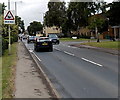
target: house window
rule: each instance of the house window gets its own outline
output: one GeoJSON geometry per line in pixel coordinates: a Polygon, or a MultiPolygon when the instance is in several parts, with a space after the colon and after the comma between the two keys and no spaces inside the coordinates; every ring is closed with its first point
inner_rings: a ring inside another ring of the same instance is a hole
{"type": "Polygon", "coordinates": [[[56,28],[53,28],[53,30],[56,30],[56,28]]]}

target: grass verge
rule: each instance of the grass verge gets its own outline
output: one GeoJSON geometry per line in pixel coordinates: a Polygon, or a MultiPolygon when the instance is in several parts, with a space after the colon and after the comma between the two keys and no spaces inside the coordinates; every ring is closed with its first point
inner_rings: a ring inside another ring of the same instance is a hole
{"type": "Polygon", "coordinates": [[[87,45],[97,47],[106,48],[113,49],[117,50],[120,49],[119,45],[120,43],[120,41],[104,41],[102,42],[93,42],[81,43],[81,45],[87,45]]]}
{"type": "Polygon", "coordinates": [[[14,87],[15,72],[17,59],[17,44],[19,43],[15,43],[11,45],[11,52],[10,56],[8,50],[6,50],[2,58],[2,98],[12,98],[13,97],[14,87]]]}

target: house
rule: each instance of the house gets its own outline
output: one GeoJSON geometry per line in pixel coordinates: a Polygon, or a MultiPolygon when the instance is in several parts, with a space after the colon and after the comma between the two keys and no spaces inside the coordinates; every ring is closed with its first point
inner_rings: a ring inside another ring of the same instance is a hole
{"type": "Polygon", "coordinates": [[[95,34],[91,31],[93,30],[91,30],[86,27],[79,27],[81,28],[76,31],[71,31],[71,32],[73,36],[76,35],[80,37],[95,37],[95,34]]]}
{"type": "Polygon", "coordinates": [[[56,26],[49,27],[45,26],[43,29],[43,33],[45,33],[47,37],[48,34],[57,34],[58,36],[62,33],[62,29],[56,26]]]}
{"type": "Polygon", "coordinates": [[[110,27],[112,28],[112,33],[115,39],[116,39],[120,38],[120,25],[118,26],[114,26],[110,27]]]}
{"type": "Polygon", "coordinates": [[[117,39],[120,38],[120,26],[111,26],[107,29],[109,30],[102,33],[103,37],[103,38],[108,39],[115,37],[113,38],[117,39]]]}

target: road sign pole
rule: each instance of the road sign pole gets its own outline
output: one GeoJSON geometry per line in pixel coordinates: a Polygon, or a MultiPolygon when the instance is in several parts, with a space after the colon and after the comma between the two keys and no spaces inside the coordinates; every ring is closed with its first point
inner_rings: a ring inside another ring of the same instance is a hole
{"type": "Polygon", "coordinates": [[[8,0],[8,10],[4,10],[4,24],[8,24],[8,28],[9,38],[9,45],[8,46],[9,50],[9,54],[11,54],[11,35],[10,24],[15,24],[15,15],[14,10],[10,10],[10,0],[8,0]]]}
{"type": "Polygon", "coordinates": [[[10,24],[9,26],[9,54],[11,54],[11,43],[10,32],[10,24]]]}
{"type": "MultiPolygon", "coordinates": [[[[9,54],[11,54],[11,44],[10,31],[10,24],[9,26],[9,30],[8,28],[9,34],[9,54]]],[[[10,10],[10,0],[8,0],[8,10],[10,10]]]]}

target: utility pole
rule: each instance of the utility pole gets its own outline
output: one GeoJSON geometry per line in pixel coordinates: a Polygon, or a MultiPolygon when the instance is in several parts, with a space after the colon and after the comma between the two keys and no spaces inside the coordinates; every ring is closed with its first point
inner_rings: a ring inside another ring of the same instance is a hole
{"type": "MultiPolygon", "coordinates": [[[[9,34],[9,54],[11,54],[11,44],[10,31],[11,31],[10,28],[10,24],[7,26],[9,26],[9,30],[8,28],[9,34]]],[[[8,0],[8,10],[10,10],[10,0],[8,0]]]]}

